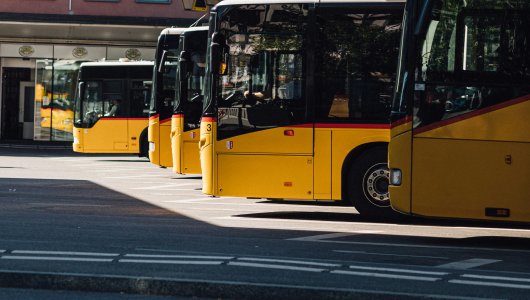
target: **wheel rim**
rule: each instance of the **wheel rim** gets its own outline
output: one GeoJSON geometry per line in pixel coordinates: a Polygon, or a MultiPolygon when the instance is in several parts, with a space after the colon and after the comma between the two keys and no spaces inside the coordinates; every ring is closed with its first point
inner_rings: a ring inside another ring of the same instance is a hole
{"type": "Polygon", "coordinates": [[[363,177],[363,190],[364,194],[370,203],[377,206],[382,207],[386,207],[390,206],[388,187],[389,185],[389,170],[386,163],[378,163],[369,168],[365,173],[363,177]]]}

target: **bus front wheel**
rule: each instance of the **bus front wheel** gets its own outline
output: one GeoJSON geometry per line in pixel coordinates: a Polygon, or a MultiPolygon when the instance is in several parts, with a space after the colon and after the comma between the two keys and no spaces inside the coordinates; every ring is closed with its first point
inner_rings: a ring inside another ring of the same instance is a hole
{"type": "Polygon", "coordinates": [[[387,163],[387,147],[378,147],[369,149],[361,154],[353,163],[349,170],[347,180],[347,194],[349,201],[363,217],[367,217],[373,219],[387,219],[396,217],[398,213],[394,212],[390,206],[389,194],[388,190],[389,182],[389,171],[387,163]]]}

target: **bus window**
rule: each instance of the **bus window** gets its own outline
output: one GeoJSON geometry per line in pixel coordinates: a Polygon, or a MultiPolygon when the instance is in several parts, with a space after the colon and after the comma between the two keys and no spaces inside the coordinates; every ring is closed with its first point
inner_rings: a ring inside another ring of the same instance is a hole
{"type": "Polygon", "coordinates": [[[395,74],[395,65],[397,65],[398,43],[400,36],[400,26],[402,15],[396,12],[379,14],[359,13],[354,12],[346,14],[342,11],[327,10],[319,13],[317,21],[318,31],[316,51],[317,65],[322,67],[322,72],[318,73],[316,83],[320,86],[315,90],[319,91],[317,101],[317,116],[318,121],[338,122],[387,123],[388,119],[395,74]]]}

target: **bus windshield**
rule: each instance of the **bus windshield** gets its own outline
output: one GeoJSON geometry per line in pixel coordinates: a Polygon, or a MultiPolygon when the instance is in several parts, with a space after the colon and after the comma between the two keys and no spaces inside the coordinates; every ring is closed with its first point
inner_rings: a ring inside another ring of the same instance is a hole
{"type": "Polygon", "coordinates": [[[148,106],[151,95],[151,91],[152,65],[148,64],[134,66],[115,66],[111,65],[105,66],[81,66],[78,88],[76,95],[74,111],[75,127],[80,128],[90,128],[100,119],[104,117],[115,118],[146,118],[148,115],[148,106]]]}
{"type": "Polygon", "coordinates": [[[177,80],[182,85],[176,91],[174,114],[185,113],[185,130],[189,130],[199,128],[202,111],[204,95],[203,87],[204,83],[206,62],[207,40],[208,29],[205,26],[203,29],[191,30],[182,34],[179,46],[179,54],[184,57],[178,58],[186,64],[181,66],[184,69],[177,68],[177,80]]]}
{"type": "Polygon", "coordinates": [[[150,103],[150,110],[151,114],[157,114],[162,112],[167,116],[171,115],[171,106],[174,100],[176,80],[176,73],[178,61],[177,50],[179,42],[179,35],[173,34],[167,34],[159,37],[159,44],[157,47],[156,61],[153,84],[153,91],[150,103]],[[166,51],[165,61],[163,61],[164,65],[160,67],[164,51],[166,51]]]}
{"type": "Polygon", "coordinates": [[[300,122],[305,118],[304,113],[305,103],[302,99],[302,74],[304,70],[303,47],[303,37],[306,31],[308,10],[305,5],[295,4],[283,5],[246,5],[235,7],[218,15],[219,32],[226,42],[225,51],[222,55],[226,70],[219,79],[217,101],[219,125],[218,133],[221,138],[225,134],[234,134],[300,122]]]}
{"type": "Polygon", "coordinates": [[[416,59],[416,77],[414,109],[414,126],[418,127],[457,116],[481,108],[487,107],[530,93],[528,86],[530,78],[530,61],[522,59],[530,50],[530,21],[528,17],[530,10],[530,2],[525,0],[507,1],[432,0],[431,14],[423,22],[422,35],[416,46],[420,48],[419,55],[416,59]]]}

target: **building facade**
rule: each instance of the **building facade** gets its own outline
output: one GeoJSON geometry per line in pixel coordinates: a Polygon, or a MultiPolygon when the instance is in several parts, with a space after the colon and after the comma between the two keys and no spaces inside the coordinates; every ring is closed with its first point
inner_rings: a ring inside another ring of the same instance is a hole
{"type": "Polygon", "coordinates": [[[165,27],[187,27],[201,17],[202,13],[184,11],[181,0],[1,0],[0,7],[0,140],[29,139],[47,141],[68,141],[72,139],[73,116],[73,102],[79,65],[87,61],[116,60],[122,59],[135,60],[153,60],[158,36],[165,27]]]}

